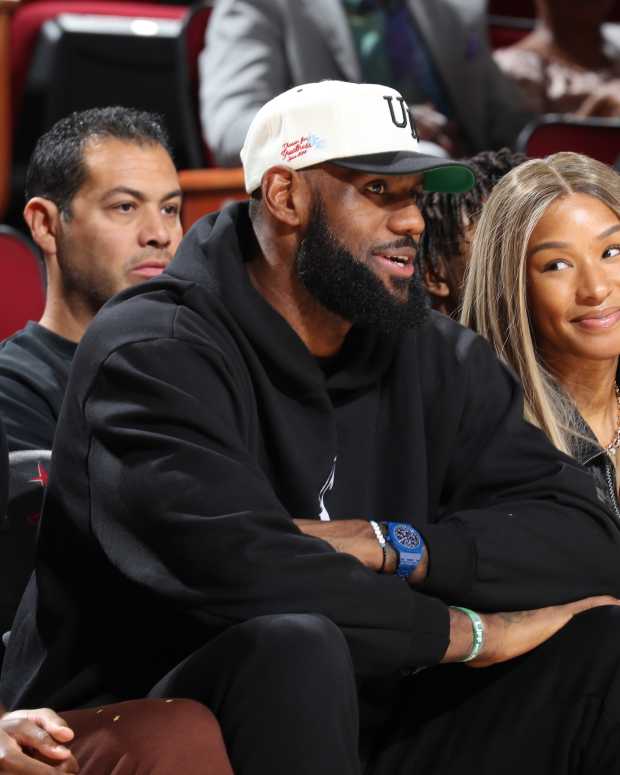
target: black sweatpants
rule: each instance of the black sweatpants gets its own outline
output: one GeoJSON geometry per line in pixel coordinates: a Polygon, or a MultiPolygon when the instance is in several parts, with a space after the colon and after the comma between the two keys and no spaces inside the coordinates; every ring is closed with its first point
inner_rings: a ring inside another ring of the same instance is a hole
{"type": "Polygon", "coordinates": [[[236,775],[448,775],[574,775],[620,773],[620,609],[606,606],[575,617],[563,630],[529,654],[492,668],[475,669],[460,665],[438,666],[393,682],[386,678],[384,691],[375,692],[370,702],[361,686],[363,764],[358,757],[358,693],[348,649],[340,630],[323,617],[311,615],[266,616],[233,627],[183,662],[153,689],[152,696],[181,696],[200,700],[216,712],[236,775]]]}
{"type": "Polygon", "coordinates": [[[359,775],[360,768],[357,751],[358,731],[357,697],[353,668],[347,644],[339,628],[326,618],[317,615],[296,614],[258,617],[230,628],[184,660],[151,690],[149,697],[180,697],[198,700],[208,706],[218,718],[235,775],[359,775]]]}
{"type": "Polygon", "coordinates": [[[514,660],[484,669],[469,668],[464,665],[437,666],[403,682],[399,691],[400,701],[392,720],[390,731],[379,744],[375,760],[367,770],[375,775],[427,775],[469,775],[607,775],[620,773],[620,608],[604,607],[591,610],[576,617],[553,637],[533,651],[514,660]]]}

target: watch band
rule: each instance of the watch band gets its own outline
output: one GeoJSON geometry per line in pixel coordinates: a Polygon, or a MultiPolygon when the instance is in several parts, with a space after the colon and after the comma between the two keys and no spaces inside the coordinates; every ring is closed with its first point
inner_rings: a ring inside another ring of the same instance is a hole
{"type": "Polygon", "coordinates": [[[396,522],[381,523],[386,540],[394,549],[398,556],[396,575],[404,579],[408,578],[417,567],[423,557],[425,544],[421,535],[411,524],[396,522]]]}

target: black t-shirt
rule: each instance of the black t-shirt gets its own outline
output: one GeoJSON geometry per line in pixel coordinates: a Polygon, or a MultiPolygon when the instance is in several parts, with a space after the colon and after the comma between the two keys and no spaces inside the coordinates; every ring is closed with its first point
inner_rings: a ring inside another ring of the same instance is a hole
{"type": "Polygon", "coordinates": [[[22,329],[0,344],[0,414],[5,426],[9,450],[38,449],[51,449],[54,433],[66,387],[71,364],[77,345],[32,321],[22,329]]]}
{"type": "Polygon", "coordinates": [[[5,430],[0,419],[0,523],[5,516],[8,500],[9,467],[8,462],[8,453],[5,430]]]}

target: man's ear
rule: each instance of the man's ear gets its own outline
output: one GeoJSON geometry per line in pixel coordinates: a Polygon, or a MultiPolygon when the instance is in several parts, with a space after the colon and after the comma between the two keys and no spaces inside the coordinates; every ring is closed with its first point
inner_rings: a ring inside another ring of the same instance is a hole
{"type": "Polygon", "coordinates": [[[23,211],[23,215],[33,239],[45,256],[56,255],[57,251],[57,238],[61,214],[56,204],[50,200],[42,197],[33,197],[27,203],[23,211]]]}
{"type": "Polygon", "coordinates": [[[450,296],[450,288],[443,272],[443,265],[441,261],[439,261],[437,270],[435,271],[428,269],[424,275],[423,282],[427,290],[433,297],[443,299],[450,296]]]}
{"type": "Polygon", "coordinates": [[[265,207],[276,220],[285,226],[295,229],[302,225],[307,221],[312,199],[308,182],[303,175],[286,167],[274,166],[265,173],[262,183],[262,196],[265,207]]]}

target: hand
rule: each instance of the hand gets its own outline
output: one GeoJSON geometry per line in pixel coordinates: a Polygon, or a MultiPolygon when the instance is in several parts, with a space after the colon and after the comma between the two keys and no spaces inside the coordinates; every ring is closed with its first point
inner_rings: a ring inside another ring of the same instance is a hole
{"type": "Polygon", "coordinates": [[[467,664],[472,667],[484,667],[517,657],[533,649],[551,637],[569,622],[574,615],[593,608],[606,605],[620,605],[620,601],[610,596],[596,596],[566,604],[519,612],[506,612],[481,615],[485,625],[485,645],[480,656],[467,664]]]}
{"type": "MultiPolygon", "coordinates": [[[[293,519],[294,522],[303,533],[322,539],[328,543],[337,551],[352,555],[370,569],[378,572],[383,567],[383,551],[368,520],[343,520],[323,521],[307,519],[293,519]]],[[[415,571],[409,576],[408,581],[412,586],[416,586],[425,580],[428,570],[428,554],[425,546],[423,555],[415,571]]],[[[398,559],[395,551],[388,543],[386,547],[387,557],[383,571],[387,574],[395,574],[398,559]]]]}
{"type": "Polygon", "coordinates": [[[63,744],[73,739],[74,734],[61,717],[49,709],[15,711],[3,714],[0,718],[0,775],[51,775],[58,772],[77,773],[79,768],[75,759],[68,748],[63,744]]]}
{"type": "Polygon", "coordinates": [[[379,571],[383,562],[383,553],[369,521],[363,520],[343,520],[323,521],[308,519],[293,519],[294,522],[303,533],[322,539],[332,546],[336,551],[346,553],[354,556],[367,567],[375,571],[379,571]]]}

